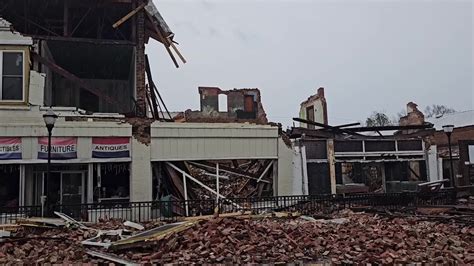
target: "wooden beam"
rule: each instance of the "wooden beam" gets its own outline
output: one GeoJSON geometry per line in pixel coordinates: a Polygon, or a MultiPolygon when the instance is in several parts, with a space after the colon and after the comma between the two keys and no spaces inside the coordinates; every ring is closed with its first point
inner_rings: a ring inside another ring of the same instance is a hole
{"type": "Polygon", "coordinates": [[[58,41],[62,41],[79,42],[96,44],[103,45],[123,45],[134,46],[135,44],[134,42],[123,40],[114,40],[102,39],[80,38],[68,37],[58,36],[36,35],[31,35],[25,34],[25,36],[27,36],[31,37],[35,39],[48,40],[58,41]]]}
{"type": "Polygon", "coordinates": [[[110,97],[104,94],[100,91],[98,89],[94,88],[89,84],[83,80],[71,73],[61,67],[53,62],[35,53],[32,53],[33,59],[47,66],[54,72],[75,83],[79,84],[83,88],[88,91],[109,103],[116,105],[121,105],[117,100],[110,97]]]}
{"type": "Polygon", "coordinates": [[[150,21],[152,22],[152,25],[156,33],[161,41],[165,47],[172,60],[175,65],[176,68],[179,68],[179,66],[176,60],[169,47],[169,44],[167,40],[162,36],[161,32],[158,27],[154,22],[152,16],[147,12],[145,12],[145,13],[150,21]]]}
{"type": "MultiPolygon", "coordinates": [[[[308,120],[299,118],[293,118],[294,121],[296,121],[300,122],[317,126],[322,127],[322,128],[334,131],[336,133],[345,133],[350,135],[363,136],[363,135],[345,129],[340,128],[331,126],[313,121],[308,120]]],[[[352,129],[351,127],[350,129],[352,129]]]]}
{"type": "MultiPolygon", "coordinates": [[[[145,64],[146,68],[145,68],[147,76],[149,82],[151,87],[150,88],[151,91],[157,94],[157,95],[169,117],[169,119],[173,119],[171,116],[171,115],[158,90],[152,78],[151,69],[147,55],[145,55],[145,64]]],[[[159,102],[158,101],[158,105],[161,110],[161,108],[159,102]]]]}
{"type": "Polygon", "coordinates": [[[173,42],[171,41],[173,40],[168,39],[168,40],[170,44],[170,45],[176,53],[183,63],[184,64],[186,63],[186,59],[184,57],[180,52],[173,42]]]}
{"type": "MultiPolygon", "coordinates": [[[[164,162],[168,165],[174,169],[179,172],[184,176],[188,177],[188,178],[196,183],[205,189],[214,194],[218,197],[224,199],[226,199],[226,197],[220,194],[209,187],[197,179],[177,167],[173,164],[169,162],[164,162]]],[[[229,200],[230,203],[235,206],[239,208],[243,208],[242,207],[233,202],[229,200]]]]}
{"type": "Polygon", "coordinates": [[[344,124],[335,126],[333,127],[339,128],[343,128],[347,127],[356,126],[360,125],[360,122],[356,122],[354,123],[344,124]]]}
{"type": "Polygon", "coordinates": [[[123,17],[111,26],[113,26],[113,28],[117,28],[118,27],[129,19],[145,7],[147,4],[148,3],[144,2],[136,8],[123,17]]]}

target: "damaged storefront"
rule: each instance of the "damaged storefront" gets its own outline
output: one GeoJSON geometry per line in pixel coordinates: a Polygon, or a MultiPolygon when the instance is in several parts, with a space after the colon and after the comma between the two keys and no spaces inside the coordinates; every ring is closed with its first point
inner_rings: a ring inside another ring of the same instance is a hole
{"type": "Polygon", "coordinates": [[[272,196],[277,194],[276,188],[278,167],[278,156],[277,145],[279,136],[277,127],[266,125],[254,125],[231,123],[157,123],[152,126],[151,158],[153,169],[153,199],[158,200],[185,200],[189,202],[181,211],[188,214],[209,212],[216,202],[222,201],[230,205],[238,205],[238,203],[227,201],[227,198],[242,198],[272,196]],[[207,201],[208,206],[198,206],[192,205],[194,201],[202,203],[207,201]]]}
{"type": "Polygon", "coordinates": [[[74,205],[112,201],[130,201],[130,137],[53,137],[51,141],[51,164],[49,178],[47,167],[47,157],[48,147],[46,137],[29,137],[0,137],[2,151],[0,155],[0,175],[5,183],[2,187],[5,191],[0,196],[0,200],[4,207],[74,205]]]}

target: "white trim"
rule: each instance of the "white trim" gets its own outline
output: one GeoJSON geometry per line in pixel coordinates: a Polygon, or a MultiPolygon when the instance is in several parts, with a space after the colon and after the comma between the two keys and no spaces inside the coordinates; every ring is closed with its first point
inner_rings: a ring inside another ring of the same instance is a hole
{"type": "Polygon", "coordinates": [[[93,181],[94,171],[93,163],[89,163],[88,166],[87,185],[87,203],[93,203],[93,199],[94,183],[93,181]]]}
{"type": "Polygon", "coordinates": [[[33,44],[33,41],[31,40],[23,40],[25,41],[19,40],[1,40],[0,43],[0,45],[28,45],[28,46],[33,44]]]}
{"type": "Polygon", "coordinates": [[[10,50],[1,50],[0,53],[0,103],[20,103],[27,102],[26,97],[26,88],[25,83],[26,77],[25,68],[26,64],[25,59],[25,51],[23,50],[17,50],[14,49],[10,50]],[[3,83],[3,54],[5,53],[21,53],[22,55],[22,68],[21,66],[22,74],[22,99],[20,100],[10,100],[8,99],[4,100],[3,97],[3,87],[2,89],[3,83]]]}
{"type": "Polygon", "coordinates": [[[25,204],[25,165],[20,165],[19,168],[19,206],[24,206],[25,204]]]}
{"type": "Polygon", "coordinates": [[[252,156],[230,157],[226,156],[220,157],[216,156],[218,157],[188,157],[182,158],[184,157],[178,158],[152,158],[151,161],[154,162],[178,161],[197,161],[216,160],[244,160],[248,159],[265,160],[269,160],[278,159],[278,156],[252,156]]]}
{"type": "MultiPolygon", "coordinates": [[[[79,164],[92,163],[125,162],[130,162],[133,160],[130,158],[110,158],[106,159],[88,158],[83,158],[85,159],[81,159],[59,160],[51,160],[51,163],[58,164],[79,164]]],[[[47,164],[47,160],[41,159],[23,159],[21,160],[0,160],[0,165],[7,164],[47,164]]]]}
{"type": "Polygon", "coordinates": [[[3,101],[3,51],[0,51],[0,102],[3,101]]]}

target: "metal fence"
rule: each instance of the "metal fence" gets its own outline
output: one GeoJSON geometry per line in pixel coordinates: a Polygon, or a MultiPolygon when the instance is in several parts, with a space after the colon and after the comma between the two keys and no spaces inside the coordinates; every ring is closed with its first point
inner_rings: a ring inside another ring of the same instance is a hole
{"type": "Polygon", "coordinates": [[[80,221],[97,222],[103,219],[116,218],[139,222],[150,221],[174,221],[180,217],[206,215],[214,214],[217,210],[220,213],[228,213],[240,211],[250,211],[257,214],[278,211],[292,212],[297,211],[303,214],[329,213],[346,208],[351,208],[361,206],[378,206],[389,209],[395,209],[403,207],[414,207],[424,205],[431,206],[453,204],[455,200],[455,193],[451,189],[438,192],[423,193],[415,192],[387,193],[374,193],[343,195],[318,195],[284,196],[249,198],[234,198],[222,199],[218,202],[214,199],[194,200],[134,202],[116,202],[49,206],[43,209],[39,206],[27,206],[12,208],[0,208],[0,223],[10,223],[22,218],[36,216],[54,216],[54,211],[62,212],[80,221]]]}

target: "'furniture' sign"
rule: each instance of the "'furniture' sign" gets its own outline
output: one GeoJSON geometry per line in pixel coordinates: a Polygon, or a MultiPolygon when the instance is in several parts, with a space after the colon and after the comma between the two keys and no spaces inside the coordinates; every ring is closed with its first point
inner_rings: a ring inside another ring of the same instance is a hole
{"type": "MultiPolygon", "coordinates": [[[[51,139],[51,159],[73,159],[77,158],[77,137],[55,137],[51,139]]],[[[48,159],[48,137],[39,137],[38,140],[38,159],[48,159]]]]}

